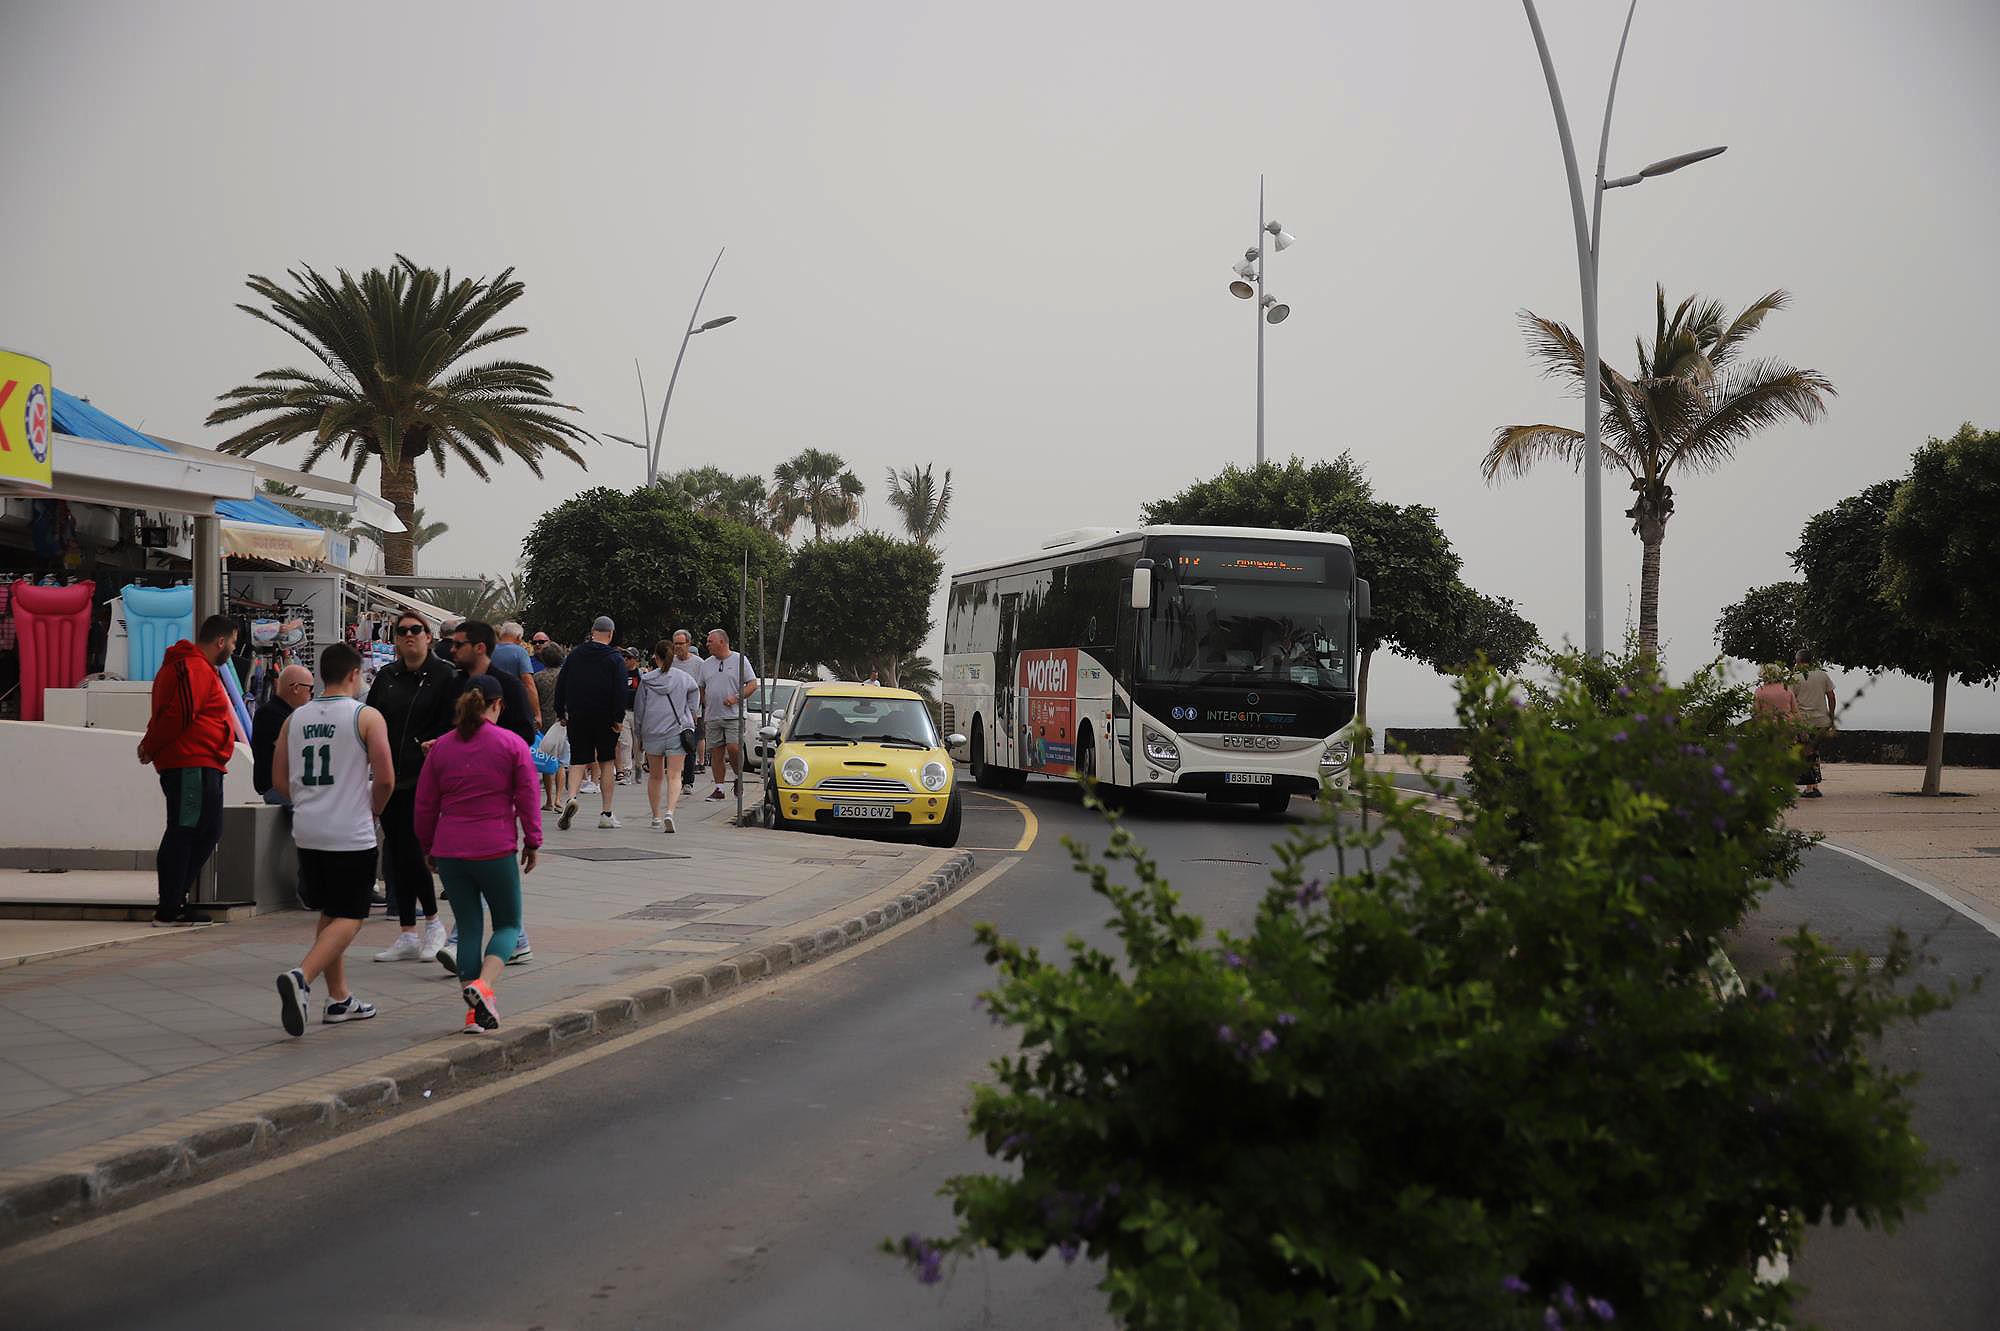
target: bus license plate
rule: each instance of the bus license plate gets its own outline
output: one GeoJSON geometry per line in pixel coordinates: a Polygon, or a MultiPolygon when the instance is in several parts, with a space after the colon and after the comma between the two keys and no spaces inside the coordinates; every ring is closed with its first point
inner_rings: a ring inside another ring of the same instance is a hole
{"type": "Polygon", "coordinates": [[[847,818],[889,820],[893,819],[894,810],[886,805],[862,804],[836,804],[833,809],[834,817],[843,819],[847,818]]]}
{"type": "Polygon", "coordinates": [[[1272,784],[1273,779],[1271,773],[1229,773],[1224,776],[1225,784],[1234,785],[1268,786],[1272,784]]]}

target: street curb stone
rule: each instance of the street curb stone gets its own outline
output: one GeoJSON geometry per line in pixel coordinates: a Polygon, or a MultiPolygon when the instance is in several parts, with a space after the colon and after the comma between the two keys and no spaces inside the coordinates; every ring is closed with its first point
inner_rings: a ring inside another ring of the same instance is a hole
{"type": "Polygon", "coordinates": [[[353,1084],[284,1102],[282,1092],[242,1103],[242,1116],[216,1123],[217,1110],[172,1140],[106,1143],[107,1155],[84,1170],[63,1170],[0,1187],[0,1248],[48,1232],[52,1226],[137,1204],[178,1185],[211,1179],[317,1139],[349,1131],[462,1089],[559,1058],[596,1040],[650,1025],[753,982],[818,960],[902,922],[947,898],[973,874],[974,856],[961,850],[928,875],[921,885],[833,925],[754,948],[663,981],[656,976],[628,992],[611,991],[589,996],[584,1007],[563,1009],[458,1045],[440,1056],[416,1056],[384,1066],[353,1084]]]}

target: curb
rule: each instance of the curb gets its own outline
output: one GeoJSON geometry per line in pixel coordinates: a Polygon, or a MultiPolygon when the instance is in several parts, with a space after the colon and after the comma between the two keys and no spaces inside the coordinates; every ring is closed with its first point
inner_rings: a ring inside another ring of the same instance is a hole
{"type": "Polygon", "coordinates": [[[138,1145],[128,1139],[106,1143],[102,1159],[0,1187],[0,1248],[38,1236],[55,1226],[133,1206],[178,1185],[207,1180],[423,1105],[458,1091],[571,1054],[600,1038],[621,1035],[697,1007],[751,982],[807,965],[922,913],[947,898],[973,874],[973,855],[960,850],[918,883],[849,917],[820,917],[830,922],[776,943],[759,945],[692,970],[656,973],[630,992],[607,989],[579,998],[577,1004],[504,1027],[491,1038],[449,1040],[449,1053],[403,1056],[371,1075],[345,1074],[359,1079],[318,1093],[322,1079],[193,1116],[138,1145]]]}

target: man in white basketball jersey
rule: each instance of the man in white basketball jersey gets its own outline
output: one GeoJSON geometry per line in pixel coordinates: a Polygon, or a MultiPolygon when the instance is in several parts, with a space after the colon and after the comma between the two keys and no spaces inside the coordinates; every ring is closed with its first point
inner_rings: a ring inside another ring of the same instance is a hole
{"type": "Polygon", "coordinates": [[[292,832],[298,852],[301,897],[320,912],[314,943],[300,966],[277,977],[283,1028],[294,1037],[304,1034],[311,983],[323,973],[327,982],[326,1025],[374,1017],[377,1009],[353,995],[346,985],[343,957],[369,913],[377,863],[376,819],[395,789],[394,763],[383,714],[359,700],[361,658],[353,647],[337,642],[326,647],[320,657],[321,696],[296,706],[279,737],[273,761],[274,788],[287,798],[293,810],[292,832]]]}

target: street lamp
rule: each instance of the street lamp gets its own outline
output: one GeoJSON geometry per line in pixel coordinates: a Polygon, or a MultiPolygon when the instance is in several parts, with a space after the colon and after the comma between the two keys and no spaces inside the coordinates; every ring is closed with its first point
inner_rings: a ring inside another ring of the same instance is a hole
{"type": "MultiPolygon", "coordinates": [[[[693,336],[719,328],[735,321],[738,316],[730,315],[713,318],[697,325],[702,302],[726,247],[718,254],[699,292],[678,352],[656,427],[652,430],[649,442],[642,442],[613,434],[607,436],[647,453],[647,486],[655,485],[659,472],[659,459],[668,409],[688,343],[693,336]]],[[[643,372],[639,370],[639,381],[642,398],[642,430],[650,413],[643,380],[643,372]]],[[[635,372],[639,368],[635,359],[635,372]]]]}
{"type": "Polygon", "coordinates": [[[1549,90],[1567,174],[1578,259],[1585,349],[1583,384],[1585,427],[1584,487],[1585,491],[1585,648],[1591,657],[1604,655],[1600,416],[1600,378],[1598,295],[1602,199],[1605,189],[1626,187],[1726,152],[1722,145],[1655,161],[1634,175],[1606,181],[1605,168],[1613,103],[1637,0],[1630,2],[1608,89],[1593,187],[1591,214],[1586,227],[1582,189],[1569,122],[1552,61],[1533,0],[1522,0],[1549,90]]]}
{"type": "Polygon", "coordinates": [[[1255,301],[1257,345],[1256,426],[1256,463],[1261,466],[1264,460],[1264,328],[1267,323],[1273,325],[1283,322],[1290,314],[1290,308],[1264,293],[1265,246],[1268,236],[1275,251],[1282,252],[1295,243],[1296,238],[1284,230],[1278,222],[1264,218],[1264,178],[1260,173],[1258,235],[1257,246],[1245,250],[1243,261],[1231,268],[1237,279],[1229,284],[1229,291],[1237,298],[1255,301]]]}

